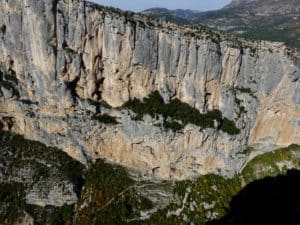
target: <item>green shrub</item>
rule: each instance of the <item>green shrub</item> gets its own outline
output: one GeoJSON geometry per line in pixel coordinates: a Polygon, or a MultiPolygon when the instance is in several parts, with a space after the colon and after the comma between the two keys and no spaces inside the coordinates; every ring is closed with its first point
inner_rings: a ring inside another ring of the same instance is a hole
{"type": "Polygon", "coordinates": [[[175,121],[170,122],[166,121],[165,123],[164,121],[164,127],[165,129],[169,129],[173,131],[174,132],[182,130],[184,127],[184,126],[175,121]]]}
{"type": "Polygon", "coordinates": [[[166,104],[161,96],[157,90],[141,101],[138,99],[131,99],[123,105],[123,108],[127,108],[132,110],[136,115],[135,119],[140,120],[147,114],[153,117],[157,117],[158,115],[162,115],[164,120],[164,124],[163,125],[166,129],[170,129],[174,131],[178,131],[183,129],[187,124],[193,124],[202,128],[214,128],[216,122],[221,125],[219,129],[232,135],[239,133],[239,129],[235,127],[234,122],[222,117],[222,113],[218,110],[213,110],[206,113],[202,114],[195,108],[186,103],[181,102],[179,99],[174,99],[166,104]],[[178,121],[182,123],[176,122],[178,121]]]}
{"type": "Polygon", "coordinates": [[[220,131],[221,130],[231,135],[236,135],[240,133],[240,130],[237,128],[236,127],[233,121],[228,120],[230,119],[224,118],[221,123],[220,127],[220,131]]]}

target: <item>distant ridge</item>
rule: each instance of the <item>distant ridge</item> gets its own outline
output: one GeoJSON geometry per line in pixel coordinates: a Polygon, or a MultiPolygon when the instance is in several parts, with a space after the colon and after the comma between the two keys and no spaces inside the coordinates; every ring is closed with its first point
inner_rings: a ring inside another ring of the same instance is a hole
{"type": "Polygon", "coordinates": [[[292,47],[300,48],[300,0],[233,0],[222,9],[218,10],[203,12],[196,12],[192,10],[170,10],[157,8],[150,10],[146,10],[142,13],[158,18],[162,18],[173,22],[177,22],[195,25],[204,25],[215,29],[229,32],[233,32],[244,37],[246,37],[263,40],[278,41],[283,42],[292,47]]]}

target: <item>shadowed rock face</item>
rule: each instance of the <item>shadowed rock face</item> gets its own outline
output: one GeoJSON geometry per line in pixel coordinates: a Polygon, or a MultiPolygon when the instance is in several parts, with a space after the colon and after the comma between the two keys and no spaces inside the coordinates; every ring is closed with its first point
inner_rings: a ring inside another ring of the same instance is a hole
{"type": "Polygon", "coordinates": [[[250,42],[234,39],[203,29],[194,30],[190,28],[164,23],[160,24],[145,17],[118,12],[81,1],[28,0],[1,1],[0,27],[6,26],[0,32],[0,58],[1,70],[0,127],[24,135],[28,138],[61,148],[74,158],[85,163],[92,159],[105,158],[133,169],[146,177],[153,176],[162,179],[182,179],[209,173],[219,173],[232,176],[248,158],[237,153],[245,149],[247,145],[253,145],[259,150],[269,150],[276,146],[286,146],[292,143],[300,143],[299,130],[300,113],[299,102],[299,80],[300,72],[293,53],[280,44],[265,42],[250,42]],[[136,121],[127,110],[118,108],[96,107],[94,103],[105,102],[113,107],[119,107],[132,98],[143,98],[157,89],[166,102],[175,97],[203,112],[218,108],[229,119],[234,120],[241,133],[233,136],[214,129],[200,130],[198,126],[190,125],[180,132],[174,133],[154,125],[160,121],[146,116],[143,121],[136,121]],[[96,110],[114,116],[119,123],[115,125],[107,125],[91,119],[96,110]]]}

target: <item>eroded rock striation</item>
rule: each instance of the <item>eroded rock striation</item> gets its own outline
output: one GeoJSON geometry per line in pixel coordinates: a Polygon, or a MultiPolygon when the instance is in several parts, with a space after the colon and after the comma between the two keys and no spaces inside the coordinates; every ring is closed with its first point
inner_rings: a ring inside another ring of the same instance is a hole
{"type": "Polygon", "coordinates": [[[87,2],[76,0],[21,0],[7,1],[1,0],[0,19],[0,63],[1,67],[0,86],[0,128],[24,135],[28,138],[61,148],[74,158],[84,163],[99,158],[104,158],[111,162],[120,164],[140,173],[146,178],[153,177],[160,179],[184,179],[210,173],[217,173],[230,176],[237,172],[248,159],[247,155],[239,154],[250,146],[257,150],[251,155],[294,143],[300,145],[300,72],[298,60],[293,52],[281,44],[268,42],[251,42],[222,35],[203,28],[181,27],[173,24],[157,22],[141,15],[134,15],[103,7],[87,2]],[[232,135],[213,128],[201,129],[197,126],[190,124],[178,133],[157,126],[161,117],[144,116],[143,120],[135,120],[133,112],[122,107],[128,100],[136,98],[141,99],[158,90],[166,103],[176,98],[188,104],[203,113],[216,109],[220,110],[225,117],[233,121],[240,130],[239,134],[232,135]],[[116,118],[117,125],[105,124],[93,119],[94,114],[107,114],[116,118]]]}

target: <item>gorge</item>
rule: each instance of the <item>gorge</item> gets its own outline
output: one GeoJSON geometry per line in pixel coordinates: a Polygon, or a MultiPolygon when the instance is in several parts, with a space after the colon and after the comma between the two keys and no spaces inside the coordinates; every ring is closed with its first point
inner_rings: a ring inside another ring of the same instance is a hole
{"type": "MultiPolygon", "coordinates": [[[[84,221],[79,209],[89,204],[87,199],[96,199],[106,191],[92,192],[102,183],[96,179],[99,174],[90,168],[99,166],[100,170],[111,164],[122,171],[115,176],[116,181],[123,177],[125,183],[109,184],[113,193],[100,200],[99,211],[114,199],[128,193],[121,202],[126,209],[126,202],[133,199],[130,193],[139,200],[133,200],[144,213],[132,208],[134,214],[118,224],[144,224],[137,221],[146,221],[158,212],[162,215],[179,216],[169,224],[199,224],[223,216],[225,212],[211,211],[215,206],[221,209],[223,203],[217,200],[213,203],[201,202],[199,196],[190,197],[193,189],[212,180],[211,188],[218,189],[213,183],[229,186],[230,194],[223,194],[229,199],[248,183],[269,175],[277,175],[299,166],[300,124],[300,59],[298,51],[276,42],[246,40],[202,27],[182,26],[164,21],[155,20],[143,15],[100,6],[93,3],[77,0],[1,0],[0,21],[0,121],[3,143],[22,135],[28,140],[22,138],[20,143],[30,143],[28,149],[34,148],[36,141],[43,143],[41,148],[51,150],[49,146],[61,149],[62,159],[57,159],[58,165],[45,167],[46,174],[55,174],[56,170],[62,172],[62,181],[46,181],[42,179],[25,181],[25,204],[39,206],[33,211],[41,217],[35,220],[27,209],[22,224],[36,224],[42,218],[47,218],[39,207],[72,205],[76,216],[63,224],[114,224],[108,214],[103,216],[107,221],[98,222],[94,214],[89,216],[89,223],[84,221]],[[68,174],[69,168],[60,168],[63,163],[68,161],[79,174],[68,174]],[[46,184],[54,194],[42,197],[39,193],[46,184]],[[196,210],[198,204],[198,209],[206,212],[205,219],[190,214],[196,210]],[[275,157],[270,165],[268,161],[262,169],[260,157],[275,157]],[[153,207],[148,201],[156,203],[159,207],[153,207]],[[149,193],[148,199],[142,193],[149,193]],[[188,210],[183,206],[189,203],[188,210]]],[[[12,149],[23,152],[17,162],[35,158],[15,142],[1,152],[6,163],[12,149]]],[[[0,172],[1,183],[19,182],[18,176],[12,172],[8,175],[0,172]]],[[[38,164],[51,165],[47,157],[36,160],[38,164]]],[[[22,175],[36,169],[29,169],[21,162],[22,175]]],[[[92,212],[95,208],[89,208],[86,213],[92,212]]],[[[50,224],[49,220],[39,224],[50,224]]],[[[18,224],[7,222],[2,224],[18,224]]]]}

